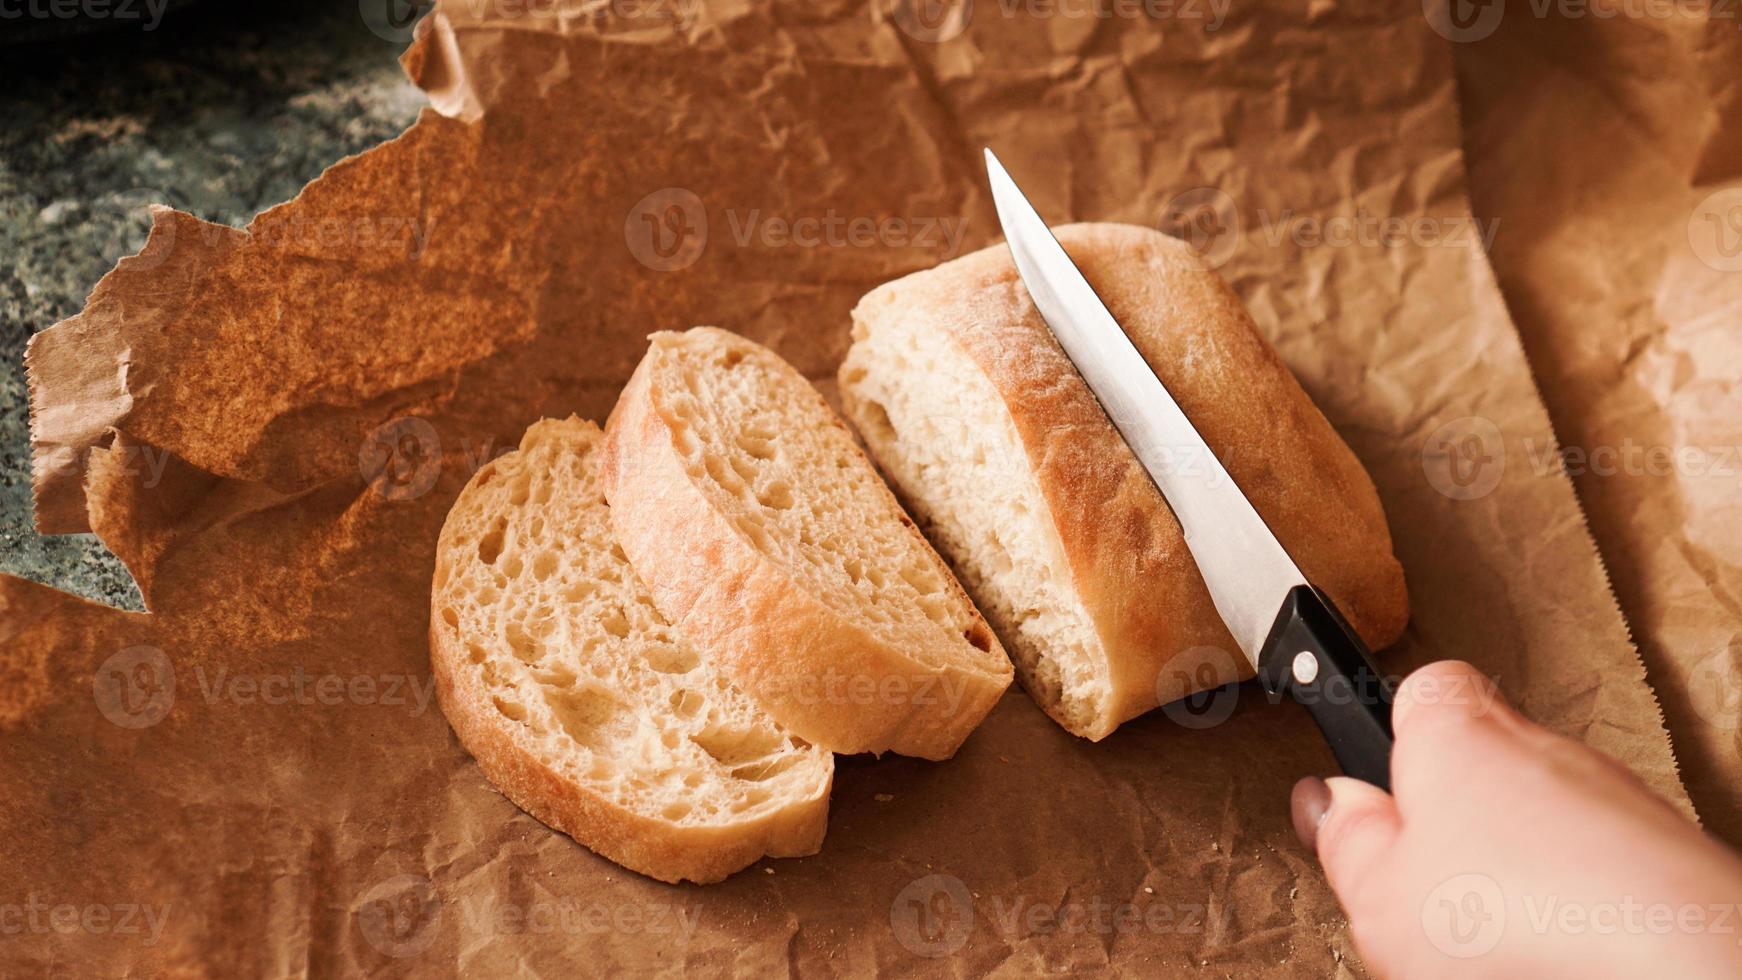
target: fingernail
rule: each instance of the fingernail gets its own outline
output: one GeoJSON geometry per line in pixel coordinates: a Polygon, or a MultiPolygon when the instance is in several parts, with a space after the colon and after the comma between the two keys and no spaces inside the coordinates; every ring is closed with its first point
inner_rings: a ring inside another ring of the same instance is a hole
{"type": "Polygon", "coordinates": [[[1290,804],[1293,826],[1298,838],[1307,849],[1316,853],[1316,836],[1331,803],[1330,791],[1324,780],[1317,777],[1309,777],[1299,780],[1293,787],[1290,804]]]}

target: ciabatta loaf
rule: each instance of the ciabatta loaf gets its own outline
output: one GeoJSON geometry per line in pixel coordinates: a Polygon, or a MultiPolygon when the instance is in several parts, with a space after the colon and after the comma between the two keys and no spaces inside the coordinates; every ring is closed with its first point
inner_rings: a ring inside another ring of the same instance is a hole
{"type": "Polygon", "coordinates": [[[765,348],[721,329],[657,333],[608,421],[604,482],[614,533],[662,612],[786,727],[813,743],[844,753],[888,751],[934,759],[948,758],[995,703],[1012,678],[1011,665],[995,637],[944,563],[912,524],[832,408],[794,368],[765,348]]]}
{"type": "Polygon", "coordinates": [[[519,449],[482,467],[454,504],[440,535],[432,599],[431,655],[440,703],[456,733],[491,782],[520,807],[613,861],[662,881],[716,881],[762,857],[814,854],[824,835],[833,762],[829,752],[799,740],[731,683],[657,611],[610,536],[606,505],[598,480],[600,430],[592,422],[544,420],[528,429],[519,449]]]}
{"type": "MultiPolygon", "coordinates": [[[[1021,283],[1005,245],[1001,244],[874,289],[854,309],[853,344],[838,374],[844,409],[881,465],[1009,646],[1026,689],[1065,729],[1095,740],[1154,706],[1252,673],[1218,615],[1165,501],[1052,336],[1021,283]]],[[[1408,617],[1404,582],[1375,489],[1357,460],[1258,332],[1236,296],[1188,245],[1150,229],[1087,223],[1056,229],[1057,237],[1308,578],[1331,595],[1366,642],[1377,649],[1397,639],[1408,617]]]]}

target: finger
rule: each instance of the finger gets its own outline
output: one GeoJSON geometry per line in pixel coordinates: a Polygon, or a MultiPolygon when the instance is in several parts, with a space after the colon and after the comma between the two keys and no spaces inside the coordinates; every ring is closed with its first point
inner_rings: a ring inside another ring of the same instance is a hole
{"type": "Polygon", "coordinates": [[[1471,808],[1502,805],[1532,791],[1519,783],[1524,762],[1539,751],[1541,739],[1548,737],[1509,706],[1493,681],[1467,662],[1443,661],[1425,666],[1409,675],[1395,692],[1392,720],[1396,741],[1392,759],[1392,794],[1401,813],[1442,812],[1448,807],[1471,808]]]}
{"type": "MultiPolygon", "coordinates": [[[[1349,890],[1353,884],[1384,875],[1387,858],[1402,826],[1395,803],[1391,796],[1371,784],[1348,777],[1334,777],[1321,782],[1328,795],[1328,803],[1317,821],[1312,843],[1331,886],[1347,907],[1349,903],[1349,890]]],[[[1310,806],[1311,800],[1302,800],[1303,805],[1310,806]]]]}
{"type": "Polygon", "coordinates": [[[1399,687],[1394,698],[1392,721],[1394,731],[1399,738],[1426,719],[1463,720],[1510,714],[1511,710],[1493,681],[1469,663],[1453,660],[1431,663],[1410,674],[1399,687]]]}

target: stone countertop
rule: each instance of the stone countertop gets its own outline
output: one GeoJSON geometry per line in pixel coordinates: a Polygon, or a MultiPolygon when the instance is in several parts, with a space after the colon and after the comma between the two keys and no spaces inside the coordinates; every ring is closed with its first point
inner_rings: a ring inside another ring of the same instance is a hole
{"type": "Polygon", "coordinates": [[[101,32],[47,42],[7,43],[20,34],[0,23],[0,257],[0,464],[0,570],[114,605],[140,609],[140,597],[124,567],[91,535],[44,537],[34,532],[31,509],[27,393],[22,358],[28,337],[77,312],[100,276],[143,244],[150,205],[162,202],[214,222],[244,226],[257,212],[292,197],[331,163],[393,137],[411,123],[426,100],[405,78],[396,60],[410,32],[386,22],[398,0],[320,0],[297,4],[208,2],[169,8],[155,24],[111,22],[101,32]]]}

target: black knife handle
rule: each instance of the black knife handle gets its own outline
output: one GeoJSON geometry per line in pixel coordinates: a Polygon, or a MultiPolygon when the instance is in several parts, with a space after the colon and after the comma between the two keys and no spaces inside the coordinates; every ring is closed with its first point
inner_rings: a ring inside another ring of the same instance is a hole
{"type": "Polygon", "coordinates": [[[1391,720],[1393,690],[1373,664],[1368,650],[1327,596],[1308,586],[1298,586],[1289,593],[1259,653],[1258,675],[1269,693],[1286,693],[1308,708],[1345,774],[1390,791],[1390,758],[1394,739],[1391,720]]]}

